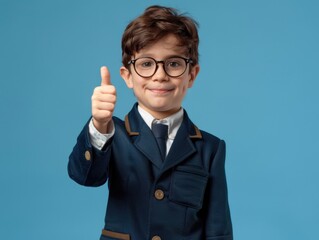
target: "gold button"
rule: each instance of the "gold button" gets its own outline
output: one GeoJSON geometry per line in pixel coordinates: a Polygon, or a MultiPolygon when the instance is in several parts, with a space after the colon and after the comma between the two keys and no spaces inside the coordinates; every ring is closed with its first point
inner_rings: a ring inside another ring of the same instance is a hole
{"type": "Polygon", "coordinates": [[[154,192],[156,193],[154,194],[156,199],[158,200],[162,200],[164,197],[164,192],[162,190],[158,189],[154,192]]]}
{"type": "Polygon", "coordinates": [[[85,151],[85,158],[87,161],[91,160],[91,155],[89,151],[87,151],[89,150],[85,151]]]}
{"type": "Polygon", "coordinates": [[[153,235],[152,240],[160,240],[162,239],[158,236],[154,236],[153,235]]]}

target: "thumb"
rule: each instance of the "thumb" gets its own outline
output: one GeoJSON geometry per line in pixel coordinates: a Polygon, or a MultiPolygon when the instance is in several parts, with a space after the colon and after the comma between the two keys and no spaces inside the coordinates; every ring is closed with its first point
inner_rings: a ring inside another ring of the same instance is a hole
{"type": "Polygon", "coordinates": [[[101,75],[101,86],[106,85],[111,85],[110,74],[108,68],[106,66],[102,66],[104,67],[101,67],[100,71],[101,75]]]}

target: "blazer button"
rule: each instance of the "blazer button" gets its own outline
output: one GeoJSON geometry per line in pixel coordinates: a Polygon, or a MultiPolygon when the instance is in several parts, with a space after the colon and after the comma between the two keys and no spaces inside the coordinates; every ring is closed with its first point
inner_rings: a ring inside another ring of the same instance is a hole
{"type": "Polygon", "coordinates": [[[85,151],[85,158],[87,161],[91,160],[91,155],[90,151],[86,150],[88,151],[85,151]]]}
{"type": "Polygon", "coordinates": [[[162,190],[158,189],[157,189],[154,194],[155,198],[158,200],[162,200],[164,197],[164,192],[162,190]]]}
{"type": "Polygon", "coordinates": [[[160,240],[162,239],[158,236],[154,236],[153,235],[152,240],[160,240]]]}

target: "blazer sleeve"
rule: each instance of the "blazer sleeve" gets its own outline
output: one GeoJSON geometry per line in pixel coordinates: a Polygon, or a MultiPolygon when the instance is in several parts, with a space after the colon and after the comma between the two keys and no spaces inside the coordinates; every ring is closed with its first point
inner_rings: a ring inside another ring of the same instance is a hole
{"type": "Polygon", "coordinates": [[[89,130],[89,121],[84,127],[77,139],[76,145],[74,147],[69,157],[68,168],[68,173],[71,179],[72,179],[79,184],[86,186],[98,186],[102,185],[107,181],[108,177],[109,162],[111,154],[111,145],[112,139],[109,140],[101,151],[91,145],[90,141],[89,130]]]}
{"type": "Polygon", "coordinates": [[[224,140],[220,140],[218,148],[216,154],[212,157],[213,159],[211,164],[210,175],[206,200],[207,200],[207,214],[205,231],[207,240],[232,240],[233,238],[232,225],[229,206],[228,199],[227,187],[225,169],[225,155],[226,149],[224,140]]]}

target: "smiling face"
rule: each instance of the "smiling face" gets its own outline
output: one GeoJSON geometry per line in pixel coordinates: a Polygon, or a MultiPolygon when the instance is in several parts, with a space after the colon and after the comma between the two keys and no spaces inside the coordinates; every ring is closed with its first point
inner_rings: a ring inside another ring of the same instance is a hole
{"type": "MultiPolygon", "coordinates": [[[[161,63],[159,63],[157,71],[153,76],[146,78],[140,76],[135,72],[134,68],[131,64],[129,69],[122,66],[120,70],[120,74],[126,83],[127,87],[132,88],[137,99],[139,106],[146,110],[154,117],[158,119],[162,119],[178,111],[181,107],[182,101],[186,94],[188,88],[192,87],[195,79],[199,71],[199,65],[191,66],[188,64],[186,71],[179,77],[169,77],[165,72],[161,63]]],[[[185,47],[180,46],[177,38],[173,35],[168,35],[150,46],[144,48],[134,55],[133,59],[144,57],[151,57],[159,61],[178,56],[188,58],[185,54],[185,47]]]]}

